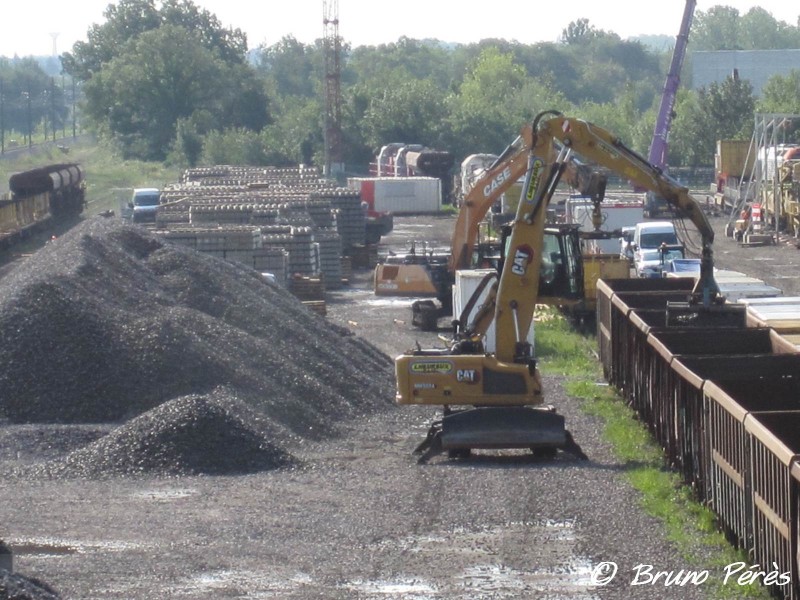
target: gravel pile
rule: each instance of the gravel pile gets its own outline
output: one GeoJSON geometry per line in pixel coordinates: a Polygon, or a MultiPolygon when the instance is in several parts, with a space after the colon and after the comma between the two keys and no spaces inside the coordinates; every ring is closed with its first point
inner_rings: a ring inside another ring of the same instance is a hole
{"type": "Polygon", "coordinates": [[[206,396],[192,395],[169,401],[131,420],[102,438],[78,450],[71,452],[64,459],[36,466],[32,472],[53,477],[100,477],[106,475],[122,475],[151,474],[159,475],[242,474],[289,466],[295,462],[292,457],[269,441],[264,417],[235,398],[228,390],[219,389],[206,396]]]}
{"type": "Polygon", "coordinates": [[[56,591],[46,584],[34,578],[27,578],[17,573],[11,573],[5,570],[0,570],[0,600],[59,600],[61,597],[56,591]]]}
{"type": "MultiPolygon", "coordinates": [[[[13,423],[101,423],[125,421],[181,396],[206,394],[223,385],[229,397],[244,402],[265,415],[264,429],[269,439],[279,446],[290,438],[317,437],[335,431],[335,422],[364,415],[391,402],[393,391],[392,360],[368,344],[312,313],[284,288],[268,283],[255,271],[164,242],[142,229],[99,217],[85,222],[29,258],[0,282],[0,363],[5,367],[0,373],[0,413],[13,423]]],[[[153,418],[167,420],[167,411],[153,418]]]]}

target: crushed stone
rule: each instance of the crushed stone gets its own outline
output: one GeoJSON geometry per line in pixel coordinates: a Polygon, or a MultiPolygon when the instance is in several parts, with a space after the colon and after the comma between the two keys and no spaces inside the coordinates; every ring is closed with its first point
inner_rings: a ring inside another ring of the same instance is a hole
{"type": "Polygon", "coordinates": [[[58,592],[47,584],[35,578],[29,578],[18,573],[14,573],[4,570],[0,570],[0,600],[58,600],[62,597],[58,592]]]}
{"type": "Polygon", "coordinates": [[[102,477],[108,475],[134,475],[141,474],[171,476],[182,475],[221,475],[241,474],[273,469],[292,465],[296,462],[290,455],[270,442],[264,430],[264,417],[234,397],[229,390],[219,389],[206,396],[192,395],[171,400],[129,421],[93,443],[72,452],[62,459],[35,466],[34,472],[52,477],[102,477]]]}
{"type": "Polygon", "coordinates": [[[85,221],[20,264],[0,282],[0,362],[0,417],[9,424],[113,424],[119,428],[71,455],[74,462],[50,469],[54,473],[96,475],[105,470],[128,472],[149,468],[180,472],[251,468],[247,465],[206,465],[196,451],[207,434],[202,425],[213,414],[240,414],[244,408],[256,411],[260,419],[258,436],[239,420],[224,421],[214,435],[237,437],[252,453],[253,464],[284,464],[284,445],[336,433],[338,423],[358,419],[392,403],[394,381],[392,360],[363,339],[311,312],[284,288],[271,283],[254,270],[173,245],[142,228],[107,219],[97,218],[85,221]],[[158,440],[150,446],[152,454],[101,456],[98,448],[115,449],[122,439],[158,440]],[[190,423],[182,432],[196,438],[170,443],[168,434],[190,423]]]}

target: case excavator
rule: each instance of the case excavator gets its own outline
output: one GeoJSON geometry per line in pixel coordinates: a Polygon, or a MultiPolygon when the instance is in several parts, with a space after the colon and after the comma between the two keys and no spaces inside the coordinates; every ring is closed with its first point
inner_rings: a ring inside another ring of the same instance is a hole
{"type": "MultiPolygon", "coordinates": [[[[538,115],[531,126],[524,128],[518,143],[525,145],[525,179],[500,274],[470,324],[461,326],[447,348],[410,350],[395,359],[398,404],[440,406],[444,411],[415,451],[421,464],[443,451],[454,457],[468,456],[473,449],[524,448],[545,456],[554,456],[558,449],[586,458],[566,428],[564,417],[546,405],[534,347],[529,338],[544,259],[543,253],[546,209],[574,153],[660,195],[689,216],[702,238],[701,274],[686,301],[667,307],[667,324],[742,324],[745,313],[724,303],[713,275],[713,230],[687,189],[649,163],[607,131],[588,122],[567,117],[551,110],[538,115]],[[487,353],[483,339],[490,323],[495,323],[495,350],[487,353]]],[[[464,244],[453,247],[453,258],[458,264],[468,250],[472,228],[464,229],[464,244]]],[[[500,175],[496,185],[502,185],[506,178],[500,175]]]]}
{"type": "MultiPolygon", "coordinates": [[[[524,176],[527,168],[527,159],[532,140],[532,128],[527,124],[516,139],[487,167],[464,197],[453,231],[449,252],[429,249],[423,244],[413,244],[408,254],[389,257],[376,267],[374,274],[374,291],[376,295],[407,296],[415,297],[428,296],[432,298],[412,302],[412,325],[426,331],[436,330],[440,318],[452,314],[452,291],[457,269],[496,268],[501,260],[502,239],[493,239],[481,235],[481,224],[494,203],[524,176]]],[[[575,227],[552,225],[544,231],[544,246],[548,248],[577,249],[577,260],[570,260],[569,270],[541,281],[539,303],[557,306],[575,306],[585,301],[584,274],[580,257],[580,239],[602,235],[599,231],[602,220],[599,209],[605,190],[606,178],[603,174],[576,160],[569,160],[565,168],[565,177],[571,188],[592,199],[595,207],[593,218],[595,232],[578,231],[575,227]],[[577,289],[573,281],[577,275],[580,279],[577,289]]]]}

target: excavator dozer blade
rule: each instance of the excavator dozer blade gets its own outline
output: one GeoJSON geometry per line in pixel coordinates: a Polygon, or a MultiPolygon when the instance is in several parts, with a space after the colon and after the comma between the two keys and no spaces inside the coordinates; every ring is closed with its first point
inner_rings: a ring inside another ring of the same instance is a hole
{"type": "Polygon", "coordinates": [[[442,420],[442,446],[443,450],[474,448],[492,449],[505,448],[521,448],[562,446],[566,441],[565,418],[552,411],[521,406],[508,407],[482,407],[451,413],[442,420]]]}
{"type": "Polygon", "coordinates": [[[499,407],[480,407],[462,410],[448,414],[439,422],[435,423],[425,441],[418,447],[416,452],[421,455],[418,462],[424,463],[432,457],[442,452],[467,451],[473,449],[506,449],[521,448],[535,450],[542,449],[563,450],[571,453],[582,459],[586,458],[565,427],[564,417],[548,409],[522,406],[503,406],[499,407]]]}

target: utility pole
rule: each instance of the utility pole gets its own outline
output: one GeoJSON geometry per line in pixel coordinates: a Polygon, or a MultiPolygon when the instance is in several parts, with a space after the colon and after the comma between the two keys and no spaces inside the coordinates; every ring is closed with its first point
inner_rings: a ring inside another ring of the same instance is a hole
{"type": "Polygon", "coordinates": [[[56,141],[56,105],[55,82],[55,78],[51,76],[50,95],[50,105],[51,121],[52,137],[52,141],[56,141]]]}
{"type": "Polygon", "coordinates": [[[22,92],[26,99],[26,111],[27,115],[28,135],[28,148],[32,147],[32,121],[31,98],[31,92],[30,81],[28,78],[27,85],[27,92],[22,92]]]}
{"type": "Polygon", "coordinates": [[[0,77],[0,154],[4,154],[5,148],[5,121],[4,114],[5,110],[4,95],[4,80],[0,77]]]}
{"type": "Polygon", "coordinates": [[[338,0],[323,0],[324,50],[325,79],[324,83],[325,91],[325,109],[324,154],[325,158],[324,175],[333,176],[344,171],[342,146],[341,115],[341,42],[339,35],[338,0]]]}
{"type": "Polygon", "coordinates": [[[76,104],[75,98],[76,94],[76,85],[74,76],[71,76],[72,90],[72,106],[71,110],[72,114],[72,137],[76,138],[77,135],[76,130],[76,116],[75,112],[76,104]]]}

